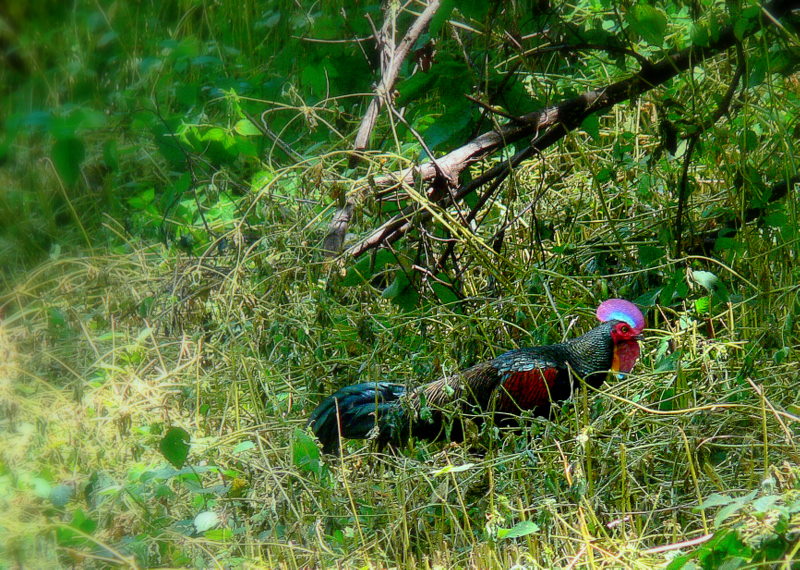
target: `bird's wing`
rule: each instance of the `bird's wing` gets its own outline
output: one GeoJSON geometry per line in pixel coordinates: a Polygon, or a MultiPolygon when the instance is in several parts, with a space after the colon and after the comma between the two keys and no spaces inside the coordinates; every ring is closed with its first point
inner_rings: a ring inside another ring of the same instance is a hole
{"type": "Polygon", "coordinates": [[[422,399],[425,404],[437,408],[459,401],[476,405],[485,410],[493,394],[497,393],[501,396],[497,409],[517,412],[521,409],[528,409],[548,403],[555,396],[554,392],[558,391],[561,398],[559,386],[562,375],[567,374],[566,365],[560,364],[557,355],[551,354],[543,347],[511,350],[492,360],[478,364],[466,370],[445,376],[434,382],[419,388],[409,395],[409,401],[418,408],[422,399]]]}
{"type": "Polygon", "coordinates": [[[531,349],[520,349],[507,352],[492,361],[493,367],[498,371],[500,388],[497,409],[503,411],[514,412],[531,409],[549,404],[553,400],[565,398],[569,390],[568,371],[566,365],[556,357],[541,350],[531,349]]]}
{"type": "Polygon", "coordinates": [[[425,404],[438,408],[446,406],[451,403],[462,400],[473,402],[480,402],[482,394],[489,394],[497,387],[500,378],[496,369],[492,366],[492,362],[483,362],[464,370],[443,377],[414,391],[413,398],[415,406],[420,404],[420,396],[424,398],[425,404]]]}

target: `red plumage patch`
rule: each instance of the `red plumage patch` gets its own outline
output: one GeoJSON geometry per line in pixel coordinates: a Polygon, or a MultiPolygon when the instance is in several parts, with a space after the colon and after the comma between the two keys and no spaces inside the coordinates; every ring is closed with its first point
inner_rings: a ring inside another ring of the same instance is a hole
{"type": "Polygon", "coordinates": [[[498,410],[512,412],[531,409],[535,407],[547,404],[550,400],[550,394],[560,371],[555,368],[545,368],[510,373],[501,386],[501,394],[498,404],[498,410]]]}

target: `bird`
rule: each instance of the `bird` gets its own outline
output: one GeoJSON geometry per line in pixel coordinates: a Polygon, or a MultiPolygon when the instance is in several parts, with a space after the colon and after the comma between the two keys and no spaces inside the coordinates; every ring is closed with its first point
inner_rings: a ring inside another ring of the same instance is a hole
{"type": "Polygon", "coordinates": [[[514,349],[462,371],[444,376],[433,382],[409,390],[405,384],[383,381],[359,383],[345,387],[326,397],[312,412],[307,423],[322,445],[322,452],[332,454],[342,452],[341,439],[376,439],[379,451],[387,445],[398,449],[407,443],[410,436],[420,439],[462,441],[464,434],[463,417],[480,423],[489,411],[497,426],[517,425],[521,411],[529,411],[538,416],[548,416],[552,405],[569,398],[582,380],[594,388],[600,387],[610,373],[621,376],[631,371],[640,354],[639,344],[645,324],[644,316],[635,304],[623,299],[608,299],[598,306],[595,314],[602,323],[581,336],[556,344],[514,349]]]}

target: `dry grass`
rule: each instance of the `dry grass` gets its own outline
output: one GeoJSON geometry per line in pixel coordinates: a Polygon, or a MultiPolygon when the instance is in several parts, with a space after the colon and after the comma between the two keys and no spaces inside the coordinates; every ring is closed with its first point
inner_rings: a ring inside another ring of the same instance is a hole
{"type": "Polygon", "coordinates": [[[343,460],[328,458],[317,472],[304,468],[295,453],[306,416],[324,392],[354,380],[428,378],[512,346],[556,339],[591,327],[592,298],[567,296],[557,277],[550,280],[564,322],[576,330],[561,333],[546,296],[529,294],[526,281],[508,279],[511,289],[499,299],[473,298],[468,314],[434,306],[410,316],[365,290],[329,287],[326,266],[274,262],[258,279],[246,271],[248,257],[184,263],[143,250],[138,254],[49,261],[20,281],[2,302],[12,310],[3,322],[3,539],[7,560],[22,566],[57,565],[70,560],[84,564],[261,565],[291,567],[348,566],[389,567],[657,567],[675,555],[680,542],[706,537],[715,530],[711,514],[694,508],[714,492],[738,496],[764,485],[781,492],[793,488],[798,471],[795,351],[777,364],[766,347],[772,329],[764,324],[787,317],[770,295],[719,307],[708,319],[692,313],[651,311],[645,352],[635,374],[564,406],[556,422],[532,418],[525,433],[475,433],[464,446],[415,444],[403,455],[379,455],[355,443],[343,460]],[[168,467],[159,451],[160,437],[168,426],[181,426],[192,435],[191,467],[178,472],[168,467]],[[194,533],[192,519],[204,510],[220,516],[216,530],[194,533]],[[523,521],[535,522],[539,530],[517,539],[500,538],[504,531],[523,521]],[[64,538],[63,528],[80,527],[86,536],[64,538]],[[78,510],[94,522],[86,527],[75,522],[78,510]],[[517,322],[534,323],[532,339],[517,322]],[[680,355],[671,367],[664,364],[668,353],[680,355]]]}

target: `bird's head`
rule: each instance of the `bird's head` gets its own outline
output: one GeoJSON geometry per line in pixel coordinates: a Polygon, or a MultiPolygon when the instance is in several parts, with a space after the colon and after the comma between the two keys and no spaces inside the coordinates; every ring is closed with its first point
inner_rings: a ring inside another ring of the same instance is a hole
{"type": "Polygon", "coordinates": [[[622,321],[618,321],[612,325],[611,336],[615,344],[631,340],[636,341],[642,338],[641,332],[634,328],[629,323],[622,321]]]}
{"type": "Polygon", "coordinates": [[[632,369],[641,352],[637,341],[642,338],[641,334],[645,326],[644,317],[639,309],[631,302],[621,299],[609,299],[599,305],[596,314],[600,321],[611,324],[611,336],[614,348],[614,352],[612,368],[615,372],[626,373],[632,369]]]}

